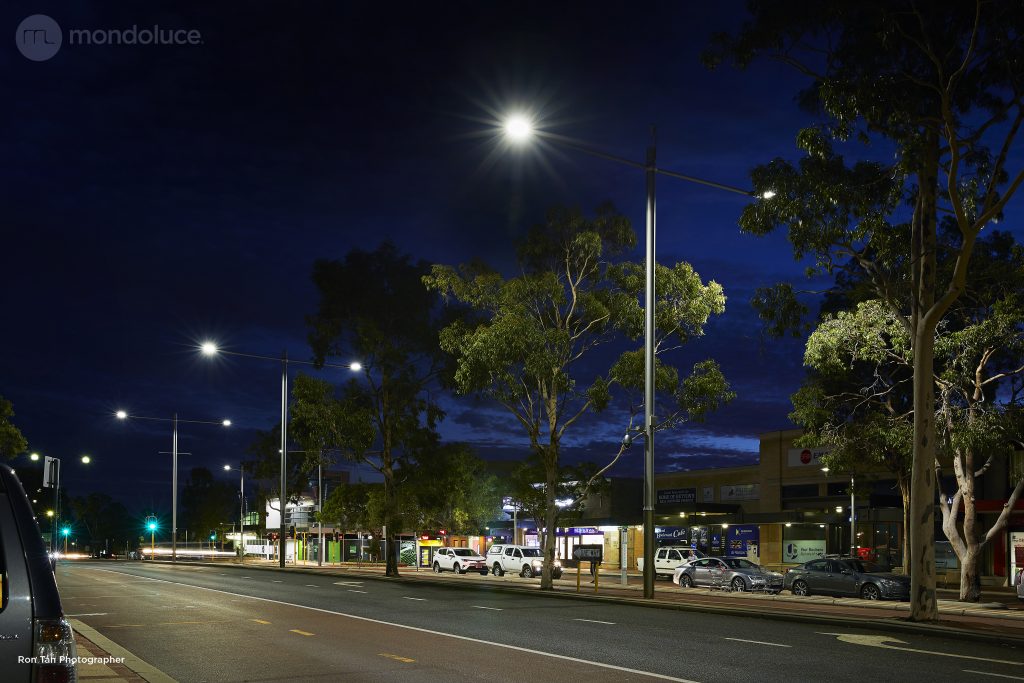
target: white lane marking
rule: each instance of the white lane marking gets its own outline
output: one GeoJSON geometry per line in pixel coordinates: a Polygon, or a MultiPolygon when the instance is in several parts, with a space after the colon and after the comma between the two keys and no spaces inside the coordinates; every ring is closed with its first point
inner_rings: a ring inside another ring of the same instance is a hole
{"type": "Polygon", "coordinates": [[[775,643],[763,641],[751,640],[735,638],[725,637],[723,639],[731,641],[741,642],[764,645],[789,648],[791,645],[775,643]]]}
{"type": "Polygon", "coordinates": [[[247,579],[251,579],[251,576],[243,576],[240,578],[247,579]]]}
{"type": "Polygon", "coordinates": [[[969,673],[988,676],[997,677],[1016,680],[1024,680],[1024,677],[1019,677],[1010,675],[994,673],[990,672],[985,672],[973,670],[962,670],[966,673],[969,673]]]}
{"type": "Polygon", "coordinates": [[[498,611],[503,611],[503,608],[496,608],[492,607],[480,606],[473,605],[472,607],[479,609],[498,611]]]}
{"type": "Polygon", "coordinates": [[[361,581],[335,581],[333,585],[354,586],[360,586],[365,582],[361,581]]]}
{"type": "Polygon", "coordinates": [[[614,625],[617,623],[613,622],[595,620],[579,618],[572,619],[578,621],[585,622],[602,624],[609,625],[614,625]]]}
{"type": "Polygon", "coordinates": [[[283,583],[283,581],[281,580],[272,580],[272,582],[277,583],[283,583]]]}
{"type": "MultiPolygon", "coordinates": [[[[564,655],[465,636],[355,615],[322,608],[313,607],[272,599],[253,596],[166,580],[146,577],[147,580],[240,597],[345,617],[350,619],[445,637],[522,652],[563,660],[610,670],[625,672],[678,683],[700,683],[691,679],[686,679],[605,663],[598,662],[564,655]]],[[[115,570],[92,568],[87,569],[93,571],[100,571],[123,574],[115,570]]]]}
{"type": "Polygon", "coordinates": [[[419,601],[426,601],[426,599],[422,598],[415,597],[403,596],[403,600],[404,599],[419,601]]]}
{"type": "Polygon", "coordinates": [[[817,632],[822,635],[836,636],[839,641],[855,644],[894,650],[938,656],[958,658],[1017,666],[1024,666],[1024,662],[1018,662],[944,652],[937,652],[920,649],[894,646],[885,643],[892,642],[905,644],[907,642],[887,636],[831,633],[817,632]]]}
{"type": "Polygon", "coordinates": [[[304,586],[309,587],[320,587],[319,585],[315,584],[307,584],[304,586]]]}
{"type": "Polygon", "coordinates": [[[368,592],[364,590],[348,589],[348,592],[358,593],[365,594],[368,592]]]}
{"type": "Polygon", "coordinates": [[[107,613],[82,613],[80,614],[67,614],[63,616],[68,617],[77,617],[98,616],[104,616],[109,614],[107,613]]]}

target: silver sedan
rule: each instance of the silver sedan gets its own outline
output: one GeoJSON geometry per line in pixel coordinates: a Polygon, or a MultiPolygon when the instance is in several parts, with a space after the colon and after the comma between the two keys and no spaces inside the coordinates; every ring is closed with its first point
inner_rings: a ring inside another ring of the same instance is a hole
{"type": "Polygon", "coordinates": [[[740,558],[705,558],[693,560],[674,569],[673,582],[684,588],[696,586],[709,586],[727,588],[737,591],[748,591],[753,590],[771,592],[780,592],[783,587],[783,576],[779,573],[769,571],[750,561],[740,558]]]}

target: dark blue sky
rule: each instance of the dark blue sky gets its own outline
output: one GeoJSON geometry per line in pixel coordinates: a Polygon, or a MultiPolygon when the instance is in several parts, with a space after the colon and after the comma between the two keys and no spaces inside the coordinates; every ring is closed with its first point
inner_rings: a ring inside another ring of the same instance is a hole
{"type": "MultiPolygon", "coordinates": [[[[40,63],[24,59],[9,38],[0,53],[5,105],[0,112],[5,151],[2,183],[4,348],[0,358],[0,393],[14,402],[18,423],[36,451],[65,458],[91,453],[94,464],[65,474],[73,494],[100,488],[147,507],[168,505],[170,426],[115,421],[116,408],[146,415],[235,420],[231,431],[200,425],[181,428],[182,470],[196,463],[214,468],[242,457],[254,431],[274,425],[279,409],[278,366],[238,358],[211,365],[192,346],[207,337],[242,352],[308,357],[304,319],[318,303],[308,275],[316,258],[341,258],[353,247],[372,249],[385,239],[430,262],[457,263],[478,257],[507,269],[513,262],[515,239],[554,202],[593,207],[609,198],[643,230],[643,173],[572,153],[494,155],[494,112],[531,108],[545,130],[641,161],[651,124],[657,124],[660,166],[744,187],[751,167],[777,156],[795,157],[794,135],[810,118],[793,104],[801,81],[781,65],[761,63],[746,71],[705,71],[698,58],[712,32],[737,28],[744,14],[741,2],[716,3],[712,9],[672,4],[435,3],[416,5],[237,3],[87,3],[15,2],[1,10],[8,37],[28,14],[48,14],[63,28],[65,41],[55,58],[40,63]],[[199,30],[202,44],[185,46],[69,45],[69,31],[154,26],[199,30]]],[[[800,384],[802,345],[790,340],[762,345],[749,300],[756,286],[803,277],[782,234],[761,240],[740,234],[736,224],[744,198],[663,178],[658,185],[659,261],[689,260],[703,277],[721,282],[729,299],[727,312],[684,356],[690,362],[714,353],[740,397],[711,421],[660,440],[658,469],[700,468],[755,462],[758,433],[787,427],[788,396],[800,384]]],[[[466,402],[450,402],[443,435],[475,443],[490,458],[525,453],[525,439],[503,413],[466,402]]],[[[602,459],[619,441],[622,425],[609,415],[569,442],[571,456],[602,459]]],[[[641,453],[636,449],[616,475],[639,475],[641,453]]]]}

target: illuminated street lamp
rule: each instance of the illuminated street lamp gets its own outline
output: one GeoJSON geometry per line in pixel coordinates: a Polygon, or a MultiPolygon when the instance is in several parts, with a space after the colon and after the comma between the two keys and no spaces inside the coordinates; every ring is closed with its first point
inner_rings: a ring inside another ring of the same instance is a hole
{"type": "Polygon", "coordinates": [[[173,413],[172,418],[163,418],[135,415],[131,415],[123,410],[118,410],[115,414],[116,418],[122,420],[128,419],[167,422],[173,423],[172,434],[172,557],[172,562],[176,562],[177,504],[178,480],[178,423],[205,424],[228,427],[232,424],[228,418],[220,421],[194,420],[179,420],[177,413],[173,413]]]}
{"type": "Polygon", "coordinates": [[[38,453],[34,452],[29,455],[31,461],[35,462],[39,460],[40,459],[40,455],[38,453]]]}
{"type": "MultiPolygon", "coordinates": [[[[239,556],[241,561],[244,562],[245,551],[244,544],[244,531],[245,509],[244,480],[244,468],[240,462],[238,469],[240,476],[240,507],[239,530],[239,545],[240,551],[239,556]]],[[[234,468],[229,464],[225,464],[222,468],[226,471],[230,471],[234,468]]]]}
{"type": "MultiPolygon", "coordinates": [[[[50,547],[51,551],[56,551],[58,547],[57,536],[56,532],[61,518],[60,485],[61,459],[50,456],[41,456],[36,452],[32,452],[28,458],[34,462],[43,461],[43,487],[54,488],[55,503],[54,510],[47,510],[47,516],[51,518],[51,530],[50,547]]],[[[91,458],[87,455],[82,455],[80,461],[84,464],[91,464],[91,458]]]]}
{"type": "Polygon", "coordinates": [[[213,357],[220,354],[281,362],[281,393],[280,422],[281,426],[280,459],[280,489],[279,566],[283,569],[286,565],[286,551],[285,520],[287,493],[287,456],[288,452],[287,441],[288,409],[288,369],[289,363],[349,370],[355,373],[363,369],[361,363],[355,362],[345,365],[326,363],[318,364],[308,361],[290,360],[285,350],[280,358],[263,355],[224,350],[212,341],[204,341],[199,348],[202,354],[208,357],[213,357]]]}
{"type": "MultiPolygon", "coordinates": [[[[655,499],[653,475],[654,468],[655,320],[655,237],[656,207],[655,178],[659,174],[753,198],[770,199],[776,195],[770,190],[758,195],[752,191],[658,168],[656,164],[656,148],[652,126],[652,141],[646,152],[646,160],[642,163],[589,148],[557,136],[545,135],[543,140],[593,156],[643,170],[646,178],[646,223],[645,272],[644,381],[644,422],[642,429],[645,438],[644,523],[644,598],[654,598],[655,565],[654,560],[655,546],[654,513],[655,499]]],[[[505,137],[512,143],[521,143],[540,135],[529,118],[520,113],[507,118],[502,127],[505,137]]],[[[633,437],[627,435],[623,442],[628,446],[633,437]]]]}

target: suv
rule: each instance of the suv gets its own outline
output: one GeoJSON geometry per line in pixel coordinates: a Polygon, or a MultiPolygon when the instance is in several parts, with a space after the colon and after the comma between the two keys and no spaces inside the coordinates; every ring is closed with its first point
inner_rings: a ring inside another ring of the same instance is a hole
{"type": "MultiPolygon", "coordinates": [[[[662,575],[673,577],[676,568],[694,559],[700,559],[707,556],[703,552],[686,546],[665,546],[657,549],[655,556],[655,578],[662,575]]],[[[643,572],[644,566],[644,557],[637,557],[637,564],[639,571],[643,572]]]]}
{"type": "Polygon", "coordinates": [[[18,478],[9,466],[0,465],[0,615],[0,680],[5,682],[24,681],[41,681],[72,682],[77,679],[76,662],[77,652],[71,628],[63,614],[53,569],[27,497],[18,478]]]}
{"type": "Polygon", "coordinates": [[[465,574],[468,570],[477,571],[485,577],[488,573],[487,559],[468,548],[461,548],[441,547],[434,553],[433,571],[437,573],[447,570],[461,574],[465,574]]]}
{"type": "MultiPolygon", "coordinates": [[[[524,578],[532,578],[541,574],[543,567],[543,553],[540,548],[514,545],[492,545],[487,551],[487,566],[491,568],[494,576],[502,576],[507,572],[517,573],[524,578]]],[[[561,577],[562,572],[560,560],[555,559],[552,571],[552,578],[557,579],[561,577]]]]}

